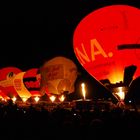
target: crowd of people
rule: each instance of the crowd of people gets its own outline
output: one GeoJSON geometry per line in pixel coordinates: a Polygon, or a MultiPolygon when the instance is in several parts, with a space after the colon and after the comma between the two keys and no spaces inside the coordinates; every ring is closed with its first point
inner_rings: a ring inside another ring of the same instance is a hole
{"type": "Polygon", "coordinates": [[[139,130],[140,128],[140,113],[136,110],[123,109],[119,107],[116,107],[110,110],[109,108],[105,109],[106,110],[101,110],[97,108],[91,111],[87,110],[78,110],[75,108],[68,109],[64,108],[62,108],[59,106],[50,111],[46,110],[43,106],[39,109],[35,109],[37,108],[35,106],[31,106],[27,108],[20,108],[15,104],[13,104],[10,100],[9,103],[5,104],[0,103],[0,126],[1,130],[11,135],[16,137],[17,134],[21,136],[22,137],[29,137],[27,136],[38,137],[45,136],[60,137],[60,138],[67,134],[68,137],[74,136],[75,137],[81,137],[81,138],[93,136],[96,137],[96,135],[100,136],[104,133],[109,137],[111,130],[114,135],[118,135],[122,134],[127,130],[131,132],[134,130],[139,130]]]}

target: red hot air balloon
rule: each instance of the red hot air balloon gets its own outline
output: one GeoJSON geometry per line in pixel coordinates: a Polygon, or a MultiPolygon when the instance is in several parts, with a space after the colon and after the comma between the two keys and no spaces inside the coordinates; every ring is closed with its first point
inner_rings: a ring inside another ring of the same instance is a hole
{"type": "Polygon", "coordinates": [[[5,94],[10,97],[12,98],[13,97],[18,95],[13,85],[13,80],[16,75],[17,74],[21,72],[22,71],[18,68],[14,67],[7,67],[0,69],[0,86],[5,88],[6,90],[5,94]]]}
{"type": "Polygon", "coordinates": [[[111,83],[121,82],[123,79],[124,68],[133,65],[137,66],[137,70],[134,76],[136,77],[140,75],[140,46],[140,19],[139,21],[140,14],[140,10],[134,7],[126,5],[110,5],[112,6],[107,6],[94,11],[89,14],[83,19],[81,21],[76,28],[74,34],[73,39],[74,51],[77,58],[80,63],[85,69],[88,73],[98,80],[109,79],[111,83]]]}
{"type": "Polygon", "coordinates": [[[25,86],[31,94],[33,96],[41,96],[40,91],[40,76],[39,69],[37,68],[34,68],[27,70],[23,77],[23,81],[25,86]]]}

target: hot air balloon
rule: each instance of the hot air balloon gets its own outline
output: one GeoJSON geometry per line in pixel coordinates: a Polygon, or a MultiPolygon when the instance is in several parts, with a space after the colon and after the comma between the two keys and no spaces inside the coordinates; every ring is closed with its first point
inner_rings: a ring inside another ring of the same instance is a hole
{"type": "Polygon", "coordinates": [[[14,87],[19,96],[22,100],[24,102],[25,102],[31,97],[31,93],[28,91],[23,82],[23,77],[26,72],[21,72],[19,73],[14,77],[13,82],[14,87]]]}
{"type": "Polygon", "coordinates": [[[139,70],[140,62],[140,56],[139,58],[140,50],[140,20],[138,20],[140,16],[140,10],[136,7],[125,5],[109,5],[111,6],[106,6],[96,10],[87,15],[84,19],[82,19],[76,28],[74,33],[73,40],[73,46],[75,54],[78,60],[88,73],[98,81],[108,81],[111,91],[113,92],[114,88],[118,88],[123,87],[127,93],[130,82],[134,79],[140,75],[140,68],[139,70]],[[130,74],[129,76],[126,74],[130,74]],[[132,76],[129,78],[127,77],[132,76]]]}
{"type": "Polygon", "coordinates": [[[74,84],[77,77],[77,68],[73,61],[67,58],[60,56],[53,58],[45,63],[44,64],[41,69],[41,92],[47,92],[49,94],[61,95],[64,94],[69,94],[73,92],[74,92],[74,84]],[[46,89],[47,87],[47,91],[46,89]]]}
{"type": "Polygon", "coordinates": [[[140,20],[138,20],[140,16],[140,10],[132,6],[124,5],[112,5],[110,6],[106,6],[94,11],[89,14],[83,19],[81,21],[76,28],[74,34],[73,41],[74,51],[77,58],[80,63],[85,69],[89,74],[98,80],[102,80],[107,79],[112,83],[116,83],[122,81],[123,81],[124,71],[125,67],[129,67],[129,66],[133,65],[138,66],[133,78],[139,77],[140,71],[139,67],[140,65],[140,56],[139,58],[140,50],[140,44],[139,46],[140,40],[140,20]]]}
{"type": "Polygon", "coordinates": [[[11,98],[16,97],[18,95],[15,89],[14,90],[13,80],[16,75],[17,74],[21,72],[22,71],[18,68],[14,67],[7,67],[0,69],[0,86],[4,88],[5,88],[6,91],[5,92],[6,95],[11,98]]]}
{"type": "Polygon", "coordinates": [[[34,98],[34,99],[37,103],[39,100],[40,95],[41,97],[40,88],[40,81],[41,75],[40,77],[39,69],[37,68],[34,68],[27,70],[23,77],[23,82],[28,91],[30,92],[32,96],[30,97],[34,98]]]}

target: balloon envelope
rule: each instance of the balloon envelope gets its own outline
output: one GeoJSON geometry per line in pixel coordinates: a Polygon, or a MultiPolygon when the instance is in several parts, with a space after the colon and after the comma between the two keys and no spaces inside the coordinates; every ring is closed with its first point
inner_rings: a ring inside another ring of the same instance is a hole
{"type": "Polygon", "coordinates": [[[40,76],[39,69],[37,68],[34,68],[27,70],[23,77],[23,82],[28,91],[30,92],[32,96],[41,96],[40,91],[40,76]]]}
{"type": "Polygon", "coordinates": [[[19,73],[15,76],[13,81],[14,87],[20,98],[21,96],[21,99],[25,99],[23,98],[27,99],[31,97],[31,93],[28,91],[23,82],[23,77],[25,73],[26,72],[21,72],[19,73]]]}
{"type": "Polygon", "coordinates": [[[56,57],[46,62],[41,69],[41,84],[42,89],[46,89],[44,88],[46,85],[48,92],[48,93],[57,94],[57,95],[65,93],[70,93],[74,92],[74,83],[77,77],[77,68],[73,61],[67,58],[63,57],[59,56],[61,57],[56,57]]]}
{"type": "Polygon", "coordinates": [[[7,67],[0,69],[0,86],[5,88],[6,89],[5,94],[10,97],[17,96],[17,93],[15,89],[14,90],[13,80],[16,75],[17,74],[21,72],[22,71],[18,68],[14,67],[7,67]]]}
{"type": "Polygon", "coordinates": [[[140,62],[140,48],[138,44],[140,44],[140,20],[138,20],[140,16],[140,10],[134,7],[126,5],[113,5],[111,6],[107,6],[99,9],[92,12],[83,19],[81,21],[76,28],[74,33],[73,40],[74,51],[76,56],[78,60],[88,73],[98,80],[109,79],[111,83],[115,83],[123,80],[124,67],[132,65],[136,65],[138,68],[134,76],[137,77],[140,73],[140,68],[139,70],[140,62]]]}

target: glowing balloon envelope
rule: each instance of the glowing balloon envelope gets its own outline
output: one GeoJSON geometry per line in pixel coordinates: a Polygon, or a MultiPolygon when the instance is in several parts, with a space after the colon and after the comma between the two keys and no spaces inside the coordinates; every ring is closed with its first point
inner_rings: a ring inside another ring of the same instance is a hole
{"type": "Polygon", "coordinates": [[[27,70],[23,77],[23,81],[25,86],[32,95],[33,96],[41,96],[40,91],[40,81],[41,75],[40,77],[39,69],[37,68],[34,68],[27,70]]]}
{"type": "Polygon", "coordinates": [[[41,69],[41,84],[42,89],[46,89],[43,87],[47,87],[48,93],[56,94],[59,95],[65,93],[69,94],[70,93],[74,92],[74,84],[77,77],[77,68],[73,61],[67,58],[63,57],[59,56],[61,57],[56,57],[46,62],[41,69]]]}
{"type": "Polygon", "coordinates": [[[23,77],[25,73],[26,72],[21,72],[19,73],[15,76],[13,81],[15,90],[16,90],[18,94],[21,98],[23,101],[24,101],[31,97],[31,93],[28,91],[23,82],[23,77]]]}
{"type": "Polygon", "coordinates": [[[14,90],[13,80],[16,75],[17,74],[21,72],[22,71],[18,68],[14,67],[7,67],[0,69],[0,86],[5,88],[6,89],[5,94],[10,97],[17,96],[17,93],[15,89],[14,90]]]}
{"type": "Polygon", "coordinates": [[[113,5],[111,6],[107,6],[99,9],[92,12],[83,19],[78,25],[75,30],[73,39],[74,51],[76,56],[78,60],[88,73],[98,80],[109,79],[111,83],[115,83],[123,80],[123,76],[124,68],[131,65],[136,65],[138,68],[134,76],[137,77],[140,73],[140,68],[139,70],[140,62],[140,46],[137,44],[140,44],[140,20],[138,20],[140,16],[140,10],[134,7],[126,5],[113,5]]]}

